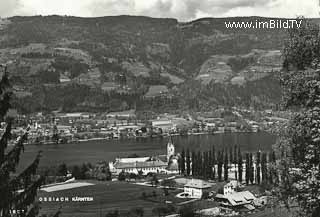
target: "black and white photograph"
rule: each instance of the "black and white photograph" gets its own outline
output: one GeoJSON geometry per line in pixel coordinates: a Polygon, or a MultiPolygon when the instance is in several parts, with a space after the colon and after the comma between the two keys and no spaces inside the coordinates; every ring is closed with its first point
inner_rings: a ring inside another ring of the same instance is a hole
{"type": "Polygon", "coordinates": [[[0,0],[0,217],[320,217],[320,0],[53,0],[0,0]]]}

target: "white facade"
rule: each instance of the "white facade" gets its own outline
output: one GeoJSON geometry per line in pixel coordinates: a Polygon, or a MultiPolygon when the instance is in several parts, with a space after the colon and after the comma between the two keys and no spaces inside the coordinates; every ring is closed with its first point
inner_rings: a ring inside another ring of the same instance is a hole
{"type": "Polygon", "coordinates": [[[239,184],[238,181],[234,181],[236,180],[232,181],[231,181],[225,185],[224,184],[223,192],[224,196],[225,196],[235,193],[235,189],[237,188],[239,184]]]}
{"type": "Polygon", "coordinates": [[[116,162],[110,162],[109,164],[110,172],[118,174],[123,171],[127,173],[131,173],[138,174],[141,170],[144,176],[145,175],[149,173],[161,173],[166,172],[167,163],[164,162],[157,158],[151,157],[142,157],[138,158],[118,158],[114,161],[116,162]]]}
{"type": "Polygon", "coordinates": [[[189,197],[194,198],[201,198],[204,192],[209,190],[211,188],[211,184],[208,183],[202,180],[194,179],[191,180],[191,181],[184,186],[184,192],[187,193],[188,193],[189,197]]]}
{"type": "Polygon", "coordinates": [[[188,187],[185,186],[184,188],[184,192],[189,194],[191,196],[189,197],[196,198],[201,198],[203,194],[203,189],[198,188],[188,187]]]}

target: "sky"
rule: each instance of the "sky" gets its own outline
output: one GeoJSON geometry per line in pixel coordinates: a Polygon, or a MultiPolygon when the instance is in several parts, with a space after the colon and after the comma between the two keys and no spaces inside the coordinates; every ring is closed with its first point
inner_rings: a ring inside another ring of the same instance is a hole
{"type": "Polygon", "coordinates": [[[41,15],[64,15],[86,17],[113,16],[116,15],[139,15],[155,17],[170,18],[175,18],[181,21],[188,21],[204,17],[218,17],[241,16],[257,16],[294,18],[298,16],[313,17],[320,17],[320,0],[0,0],[0,17],[8,17],[18,15],[24,16],[41,15]]]}

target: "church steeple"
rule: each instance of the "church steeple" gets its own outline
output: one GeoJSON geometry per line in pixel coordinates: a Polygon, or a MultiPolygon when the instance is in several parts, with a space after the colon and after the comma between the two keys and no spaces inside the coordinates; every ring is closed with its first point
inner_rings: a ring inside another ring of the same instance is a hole
{"type": "Polygon", "coordinates": [[[175,155],[175,147],[172,141],[172,137],[170,136],[169,135],[169,140],[167,144],[167,160],[169,161],[171,157],[175,155]]]}

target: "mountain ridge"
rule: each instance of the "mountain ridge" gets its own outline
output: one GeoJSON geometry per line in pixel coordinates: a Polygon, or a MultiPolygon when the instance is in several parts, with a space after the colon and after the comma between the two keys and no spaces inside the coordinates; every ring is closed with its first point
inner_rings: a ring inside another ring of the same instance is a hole
{"type": "MultiPolygon", "coordinates": [[[[176,111],[180,108],[187,110],[208,110],[220,105],[268,108],[277,106],[280,98],[280,86],[273,84],[263,84],[272,81],[276,81],[277,72],[281,70],[280,52],[286,37],[286,29],[239,30],[223,28],[224,20],[247,20],[251,17],[227,18],[203,18],[185,23],[172,18],[154,18],[138,16],[121,16],[86,18],[53,15],[55,16],[12,17],[0,31],[0,62],[14,61],[10,67],[14,83],[20,92],[31,92],[26,96],[20,97],[16,104],[18,110],[24,113],[61,109],[67,111],[90,110],[94,111],[117,110],[135,108],[139,110],[164,111],[176,111]],[[144,96],[153,85],[166,85],[169,91],[165,94],[156,93],[154,98],[144,96]],[[187,95],[185,89],[190,89],[194,92],[187,95]],[[67,91],[70,96],[63,95],[62,91],[67,91]],[[81,92],[84,96],[79,96],[75,91],[81,92]],[[270,90],[279,94],[270,94],[270,90]],[[189,96],[197,96],[195,100],[189,96]],[[206,79],[207,73],[210,80],[206,79]]],[[[262,17],[254,17],[254,19],[273,19],[262,17]]]]}

